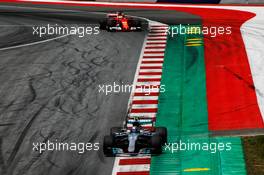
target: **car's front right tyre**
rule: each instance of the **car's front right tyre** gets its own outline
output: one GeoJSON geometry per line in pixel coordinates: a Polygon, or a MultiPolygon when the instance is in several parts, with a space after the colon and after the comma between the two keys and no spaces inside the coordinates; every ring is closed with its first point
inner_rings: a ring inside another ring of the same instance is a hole
{"type": "Polygon", "coordinates": [[[122,129],[124,128],[120,127],[112,127],[110,130],[110,134],[113,135],[116,133],[118,133],[122,132],[122,129]]]}
{"type": "Polygon", "coordinates": [[[111,136],[104,136],[103,145],[103,151],[105,155],[105,156],[109,157],[113,156],[113,152],[112,150],[114,143],[113,137],[111,136]]]}

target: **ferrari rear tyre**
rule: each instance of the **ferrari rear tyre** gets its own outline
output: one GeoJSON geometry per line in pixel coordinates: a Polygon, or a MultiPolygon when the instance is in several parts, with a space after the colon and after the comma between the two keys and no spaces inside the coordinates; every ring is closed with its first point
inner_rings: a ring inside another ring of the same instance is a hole
{"type": "Polygon", "coordinates": [[[107,21],[105,20],[103,21],[101,21],[100,24],[100,30],[106,30],[107,21]]]}

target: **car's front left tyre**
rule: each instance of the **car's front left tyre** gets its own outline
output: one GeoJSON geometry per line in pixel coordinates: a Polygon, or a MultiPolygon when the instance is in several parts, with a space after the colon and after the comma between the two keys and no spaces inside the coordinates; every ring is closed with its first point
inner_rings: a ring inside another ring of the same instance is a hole
{"type": "Polygon", "coordinates": [[[155,131],[157,135],[159,135],[162,139],[162,144],[165,145],[163,144],[167,143],[167,128],[165,127],[156,127],[155,131]]]}
{"type": "Polygon", "coordinates": [[[151,137],[151,141],[150,139],[151,143],[152,150],[151,153],[154,154],[161,154],[162,152],[162,138],[158,135],[154,135],[151,137]]]}

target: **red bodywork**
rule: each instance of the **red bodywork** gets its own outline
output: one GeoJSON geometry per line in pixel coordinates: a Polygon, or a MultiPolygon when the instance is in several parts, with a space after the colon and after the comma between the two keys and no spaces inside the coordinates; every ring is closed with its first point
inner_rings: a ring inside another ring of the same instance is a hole
{"type": "Polygon", "coordinates": [[[122,24],[122,30],[126,31],[129,30],[128,19],[124,16],[122,15],[118,15],[113,19],[117,21],[117,24],[122,24]]]}
{"type": "Polygon", "coordinates": [[[113,18],[117,23],[117,25],[120,24],[122,25],[122,30],[126,31],[129,30],[128,18],[127,18],[123,15],[114,14],[110,14],[109,13],[108,18],[113,18]]]}

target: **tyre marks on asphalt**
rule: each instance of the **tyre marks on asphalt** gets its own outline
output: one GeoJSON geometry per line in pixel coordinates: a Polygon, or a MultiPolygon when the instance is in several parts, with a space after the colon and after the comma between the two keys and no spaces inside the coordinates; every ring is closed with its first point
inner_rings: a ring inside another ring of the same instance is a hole
{"type": "MultiPolygon", "coordinates": [[[[151,118],[155,120],[158,109],[158,98],[160,91],[160,85],[162,73],[162,69],[164,58],[166,43],[167,38],[166,33],[168,27],[167,25],[155,22],[150,22],[149,32],[146,38],[141,57],[139,60],[138,70],[136,73],[134,85],[136,87],[134,92],[132,92],[131,96],[131,100],[129,112],[129,117],[147,117],[151,118]]],[[[116,157],[113,169],[112,175],[149,175],[150,170],[151,156],[141,156],[139,157],[116,157]]],[[[148,128],[152,127],[152,124],[147,124],[142,127],[148,128]]],[[[127,124],[127,127],[131,127],[131,124],[127,124]]]]}
{"type": "Polygon", "coordinates": [[[103,31],[101,35],[84,38],[80,38],[73,36],[65,37],[47,44],[30,46],[30,49],[24,48],[2,51],[0,54],[2,59],[1,64],[1,91],[0,114],[1,118],[0,129],[0,143],[0,170],[0,174],[37,174],[42,171],[46,174],[62,174],[76,170],[77,174],[81,174],[88,171],[92,174],[111,174],[114,158],[105,158],[101,159],[97,156],[102,152],[93,151],[82,154],[72,151],[46,151],[42,153],[32,151],[32,142],[37,142],[46,143],[47,139],[51,141],[74,142],[89,142],[93,143],[100,142],[102,135],[104,135],[108,125],[121,125],[121,121],[120,116],[125,116],[127,109],[128,94],[106,96],[102,93],[98,93],[98,85],[110,82],[127,82],[131,85],[135,72],[135,68],[137,64],[145,33],[122,33],[114,34],[103,31]],[[103,169],[103,172],[99,172],[98,168],[103,169]],[[119,107],[110,106],[112,103],[119,107]],[[133,44],[133,48],[129,47],[133,44]]]}

